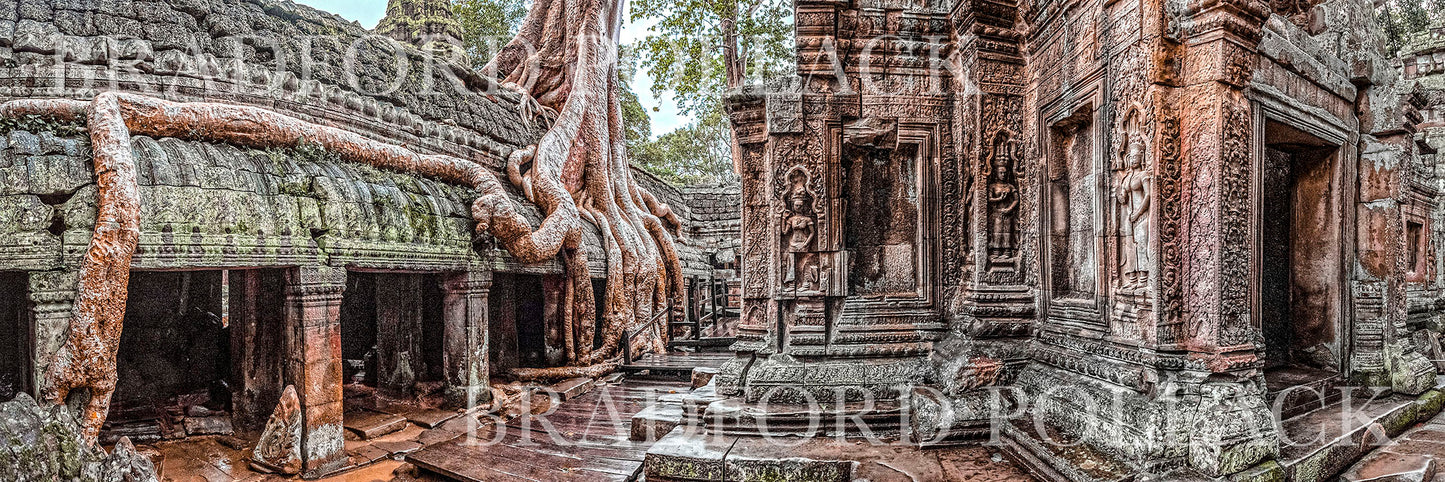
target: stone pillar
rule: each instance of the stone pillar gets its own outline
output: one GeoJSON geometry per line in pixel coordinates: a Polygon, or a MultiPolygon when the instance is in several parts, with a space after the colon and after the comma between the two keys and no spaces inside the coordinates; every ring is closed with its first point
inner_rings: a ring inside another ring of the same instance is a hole
{"type": "MultiPolygon", "coordinates": [[[[1181,266],[1177,280],[1188,280],[1176,294],[1166,286],[1164,304],[1170,306],[1169,296],[1179,296],[1178,312],[1167,308],[1165,316],[1179,318],[1177,326],[1167,319],[1162,325],[1179,329],[1176,342],[1160,348],[1190,359],[1163,389],[1182,400],[1171,420],[1192,420],[1193,430],[1173,427],[1189,437],[1186,459],[1191,467],[1206,476],[1219,477],[1240,472],[1278,455],[1278,441],[1275,424],[1269,413],[1255,341],[1258,335],[1251,311],[1251,229],[1253,198],[1251,178],[1257,123],[1247,92],[1260,56],[1255,50],[1260,41],[1262,25],[1269,14],[1258,2],[1189,2],[1189,24],[1198,26],[1180,39],[1182,72],[1174,98],[1181,122],[1179,199],[1166,199],[1165,203],[1179,202],[1179,230],[1161,236],[1164,250],[1178,250],[1181,266]]],[[[1168,450],[1184,450],[1186,446],[1170,444],[1168,450]]],[[[1167,165],[1168,158],[1156,164],[1167,165]]]]}
{"type": "Polygon", "coordinates": [[[73,314],[73,307],[77,294],[78,272],[70,271],[31,272],[29,282],[29,299],[32,304],[33,325],[32,330],[34,341],[30,384],[31,394],[40,399],[39,395],[44,392],[47,385],[46,376],[51,361],[64,343],[69,331],[69,324],[73,314]]]}
{"type": "Polygon", "coordinates": [[[303,476],[308,479],[321,477],[346,465],[343,434],[342,362],[340,332],[340,307],[346,284],[346,273],[344,269],[322,266],[301,267],[289,273],[286,293],[286,320],[289,352],[288,383],[297,387],[303,418],[302,444],[303,476]]]}
{"type": "Polygon", "coordinates": [[[957,81],[964,93],[976,88],[976,95],[962,95],[958,100],[966,113],[961,131],[972,133],[972,140],[960,153],[964,203],[971,245],[965,258],[973,262],[967,269],[972,273],[961,312],[971,336],[983,338],[1028,335],[1036,318],[1035,290],[1029,284],[1037,282],[1037,222],[1036,185],[1040,170],[1029,159],[1025,99],[1025,62],[1020,53],[1021,35],[1015,30],[1018,8],[1015,2],[984,1],[960,3],[950,15],[956,30],[970,34],[959,44],[960,71],[965,76],[957,81]]]}
{"type": "Polygon", "coordinates": [[[489,344],[488,297],[492,282],[491,271],[454,273],[443,278],[443,347],[444,373],[446,386],[445,393],[448,404],[468,409],[491,401],[488,366],[489,344]]]}

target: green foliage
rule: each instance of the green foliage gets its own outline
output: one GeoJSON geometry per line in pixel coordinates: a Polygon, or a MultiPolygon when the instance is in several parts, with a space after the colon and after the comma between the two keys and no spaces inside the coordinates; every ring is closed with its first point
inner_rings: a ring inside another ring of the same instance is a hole
{"type": "Polygon", "coordinates": [[[723,57],[725,33],[722,28],[725,19],[736,18],[739,60],[745,79],[757,81],[792,74],[794,53],[792,2],[787,0],[635,0],[631,6],[631,20],[658,19],[657,23],[639,43],[640,58],[654,80],[654,94],[669,90],[675,93],[681,112],[700,118],[717,109],[726,86],[726,68],[723,57]]]}
{"type": "Polygon", "coordinates": [[[475,66],[479,67],[489,62],[498,50],[513,38],[525,17],[530,4],[530,0],[453,0],[453,13],[461,25],[463,46],[475,66]]]}
{"type": "Polygon", "coordinates": [[[1445,22],[1445,0],[1427,0],[1432,2],[1428,11],[1425,4],[1426,0],[1387,0],[1379,4],[1377,20],[1385,34],[1386,55],[1399,55],[1408,53],[1412,39],[1427,34],[1434,23],[1445,22]]]}
{"type": "MultiPolygon", "coordinates": [[[[0,134],[7,134],[13,130],[25,131],[33,133],[50,132],[60,136],[69,136],[80,135],[88,133],[84,119],[74,122],[59,121],[46,116],[34,115],[25,115],[5,118],[0,118],[0,134]]],[[[89,141],[88,135],[84,140],[89,141]]]]}
{"type": "Polygon", "coordinates": [[[631,85],[636,76],[637,68],[637,50],[631,45],[619,46],[619,63],[618,67],[619,87],[619,94],[624,124],[626,144],[630,151],[635,151],[643,144],[650,141],[651,135],[651,119],[646,109],[641,103],[638,95],[632,90],[631,85]]]}
{"type": "Polygon", "coordinates": [[[709,184],[734,179],[731,163],[731,136],[729,123],[721,111],[713,111],[698,121],[661,136],[656,140],[644,143],[631,151],[633,164],[675,185],[709,184]]]}

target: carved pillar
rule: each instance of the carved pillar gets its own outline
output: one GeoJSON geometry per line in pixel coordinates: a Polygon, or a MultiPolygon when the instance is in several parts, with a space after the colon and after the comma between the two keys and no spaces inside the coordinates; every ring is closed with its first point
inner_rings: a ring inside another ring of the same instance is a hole
{"type": "Polygon", "coordinates": [[[450,274],[442,281],[443,297],[444,352],[443,357],[447,401],[450,405],[467,408],[490,402],[491,397],[488,368],[488,296],[492,281],[491,272],[486,271],[450,274]]]}
{"type": "Polygon", "coordinates": [[[966,332],[976,337],[1018,336],[1030,333],[1036,314],[1035,286],[1038,280],[1036,265],[1038,240],[1034,180],[1037,175],[1026,157],[1025,120],[1028,116],[1024,98],[1025,62],[1020,53],[1021,35],[1015,30],[1019,8],[1016,2],[983,0],[959,2],[951,14],[957,44],[959,71],[966,76],[957,81],[966,88],[958,102],[964,104],[964,131],[972,134],[962,153],[964,169],[972,181],[966,200],[971,262],[968,294],[960,311],[967,323],[966,332]]]}
{"type": "Polygon", "coordinates": [[[338,469],[347,463],[343,440],[342,366],[340,320],[341,301],[346,285],[346,273],[344,269],[320,266],[298,268],[288,274],[286,294],[286,317],[289,354],[288,383],[297,387],[303,420],[302,445],[303,477],[316,478],[338,469]]]}
{"type": "Polygon", "coordinates": [[[30,273],[29,284],[29,300],[32,304],[33,325],[32,330],[34,341],[30,386],[32,396],[38,396],[48,384],[46,377],[51,361],[64,343],[69,331],[69,324],[73,314],[73,306],[77,295],[78,271],[44,271],[30,273]]]}
{"type": "MultiPolygon", "coordinates": [[[[1256,130],[1254,112],[1246,94],[1257,64],[1261,27],[1268,14],[1259,3],[1227,1],[1223,2],[1189,2],[1174,28],[1186,29],[1180,34],[1181,56],[1163,59],[1182,62],[1182,74],[1172,102],[1179,115],[1181,132],[1178,231],[1161,236],[1179,253],[1180,272],[1175,282],[1187,281],[1177,293],[1179,310],[1166,309],[1165,317],[1176,316],[1181,319],[1177,342],[1160,349],[1183,354],[1169,364],[1171,379],[1160,389],[1183,400],[1174,420],[1192,420],[1193,429],[1170,427],[1188,435],[1186,460],[1196,471],[1215,477],[1236,473],[1278,455],[1278,440],[1265,397],[1265,388],[1255,343],[1258,333],[1251,312],[1252,169],[1256,130]]],[[[1166,287],[1164,296],[1175,295],[1166,287]]],[[[1169,450],[1184,450],[1177,444],[1169,450]]]]}
{"type": "Polygon", "coordinates": [[[768,142],[768,127],[767,120],[768,98],[766,90],[754,86],[730,94],[725,101],[738,147],[736,164],[741,178],[741,268],[742,312],[738,330],[738,340],[733,346],[739,357],[726,363],[716,377],[719,393],[732,396],[741,395],[743,387],[742,377],[756,355],[767,352],[771,301],[770,296],[772,258],[766,244],[771,232],[769,195],[770,177],[767,170],[765,153],[768,142]]]}

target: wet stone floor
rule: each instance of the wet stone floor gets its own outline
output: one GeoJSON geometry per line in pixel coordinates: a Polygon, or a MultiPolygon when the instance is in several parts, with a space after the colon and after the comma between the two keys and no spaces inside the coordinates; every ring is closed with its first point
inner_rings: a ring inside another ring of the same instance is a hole
{"type": "MultiPolygon", "coordinates": [[[[627,441],[632,416],[646,405],[651,393],[675,393],[688,390],[687,383],[629,379],[595,383],[595,387],[568,397],[552,414],[551,426],[564,437],[583,441],[570,454],[566,448],[514,441],[513,433],[497,439],[503,445],[474,454],[461,453],[456,459],[465,467],[457,468],[464,480],[501,480],[538,481],[590,479],[579,474],[607,475],[609,480],[639,480],[646,446],[627,441]],[[584,464],[567,477],[550,477],[559,461],[584,464]],[[513,460],[505,454],[522,457],[535,451],[537,460],[513,460]]],[[[495,434],[499,426],[491,426],[492,414],[479,411],[471,414],[395,406],[347,406],[345,448],[351,467],[321,481],[402,482],[451,480],[447,476],[419,469],[404,459],[423,450],[444,452],[466,433],[495,434]]],[[[918,450],[906,446],[844,447],[863,456],[855,476],[874,482],[939,480],[977,482],[1032,481],[1031,477],[995,448],[976,446],[918,450]]],[[[192,482],[230,481],[265,482],[300,479],[257,471],[249,463],[251,441],[225,436],[204,436],[137,446],[157,461],[161,481],[192,482]]],[[[515,432],[524,416],[499,427],[515,432]]],[[[548,440],[538,431],[536,441],[548,440]]]]}

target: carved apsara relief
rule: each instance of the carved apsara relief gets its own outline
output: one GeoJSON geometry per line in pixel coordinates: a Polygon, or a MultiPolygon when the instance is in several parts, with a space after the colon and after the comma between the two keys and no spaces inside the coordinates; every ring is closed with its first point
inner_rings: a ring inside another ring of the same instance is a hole
{"type": "Polygon", "coordinates": [[[788,188],[784,200],[786,205],[781,214],[784,221],[782,233],[783,241],[783,267],[785,271],[782,282],[784,289],[803,291],[817,291],[820,286],[818,258],[814,248],[818,233],[818,216],[816,208],[817,196],[809,185],[813,176],[801,167],[795,167],[787,173],[788,188]]]}
{"type": "Polygon", "coordinates": [[[1018,272],[1020,268],[1018,219],[1021,197],[1018,179],[1023,170],[1018,161],[1019,142],[1011,131],[1001,130],[994,138],[990,147],[990,173],[987,186],[988,240],[988,270],[993,271],[1018,272]]]}
{"type": "MultiPolygon", "coordinates": [[[[1152,174],[1148,161],[1148,151],[1143,134],[1136,121],[1126,129],[1120,164],[1121,170],[1114,184],[1114,196],[1118,204],[1119,252],[1118,259],[1120,264],[1115,285],[1123,292],[1140,293],[1148,288],[1156,259],[1154,251],[1152,223],[1153,199],[1153,183],[1152,174]]],[[[1133,114],[1137,118],[1137,111],[1133,114]]]]}

